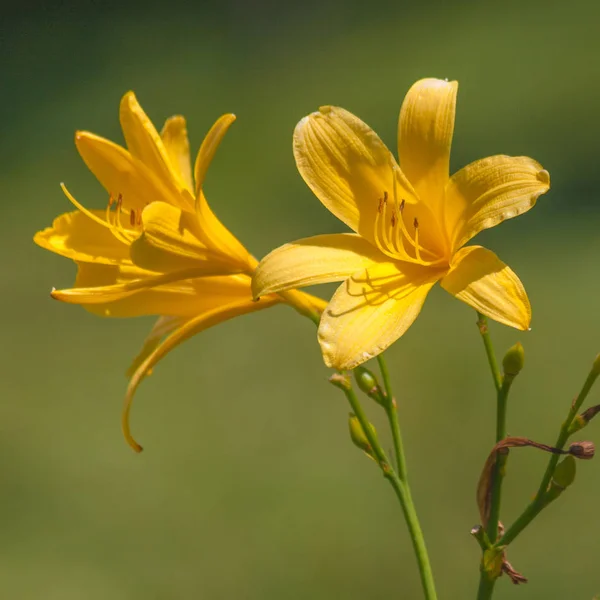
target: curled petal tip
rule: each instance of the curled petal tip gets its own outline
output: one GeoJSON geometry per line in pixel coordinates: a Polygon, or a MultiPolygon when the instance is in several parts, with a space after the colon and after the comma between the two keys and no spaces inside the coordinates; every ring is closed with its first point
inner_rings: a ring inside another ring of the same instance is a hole
{"type": "Polygon", "coordinates": [[[127,443],[132,449],[135,453],[142,453],[143,447],[139,444],[138,444],[131,434],[129,426],[129,410],[130,404],[128,403],[125,408],[122,417],[122,431],[124,436],[127,443]]]}
{"type": "Polygon", "coordinates": [[[543,169],[538,172],[536,176],[538,180],[539,181],[544,184],[549,186],[550,184],[550,175],[548,171],[544,169],[543,169]]]}

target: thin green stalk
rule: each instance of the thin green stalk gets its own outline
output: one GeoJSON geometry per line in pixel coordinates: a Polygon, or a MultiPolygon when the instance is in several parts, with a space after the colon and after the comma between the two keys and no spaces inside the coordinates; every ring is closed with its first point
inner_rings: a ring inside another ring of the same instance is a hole
{"type": "MultiPolygon", "coordinates": [[[[500,441],[506,437],[506,416],[507,398],[513,378],[506,378],[502,376],[496,358],[488,326],[487,318],[482,314],[478,312],[477,324],[483,341],[497,395],[496,430],[496,442],[500,441]]],[[[489,539],[493,542],[498,538],[498,527],[501,499],[501,489],[504,469],[507,456],[500,456],[495,464],[492,484],[489,519],[487,524],[486,531],[489,539]]],[[[489,576],[482,565],[480,572],[480,578],[477,600],[489,600],[493,595],[496,579],[489,576]]]]}
{"type": "Polygon", "coordinates": [[[494,350],[489,332],[487,318],[481,313],[477,312],[478,318],[477,324],[483,341],[492,375],[497,392],[499,392],[502,385],[502,377],[496,359],[494,350]]]}
{"type": "Polygon", "coordinates": [[[383,381],[386,398],[385,407],[386,413],[391,429],[395,454],[396,466],[399,478],[403,481],[407,481],[407,471],[406,462],[397,411],[397,403],[392,394],[391,381],[387,364],[382,353],[377,358],[383,381]]]}
{"type": "MultiPolygon", "coordinates": [[[[493,476],[493,484],[491,492],[489,520],[487,526],[487,534],[490,541],[494,543],[498,536],[498,525],[501,501],[501,490],[503,481],[506,462],[508,455],[504,454],[500,454],[497,459],[493,476]]],[[[502,441],[506,436],[506,425],[507,403],[508,394],[514,377],[504,376],[501,387],[497,395],[496,441],[496,443],[502,441]]]]}
{"type": "MultiPolygon", "coordinates": [[[[393,468],[370,426],[369,422],[357,396],[350,384],[349,386],[342,388],[354,413],[358,419],[385,477],[393,487],[402,509],[409,531],[410,536],[417,561],[422,585],[426,600],[437,600],[433,576],[423,535],[406,478],[401,479],[393,468]]],[[[394,436],[395,451],[400,457],[398,464],[405,464],[399,428],[397,426],[397,432],[394,436]]],[[[390,377],[382,374],[387,393],[390,377]]]]}
{"type": "MultiPolygon", "coordinates": [[[[510,544],[529,524],[541,511],[545,506],[545,496],[556,467],[560,458],[560,454],[552,454],[550,458],[538,490],[534,499],[527,507],[524,511],[496,544],[497,546],[510,544]]],[[[554,446],[562,451],[569,437],[569,429],[573,421],[577,415],[585,399],[591,390],[599,374],[598,368],[594,365],[587,378],[579,394],[572,404],[566,419],[562,425],[556,442],[554,446]]]]}
{"type": "Polygon", "coordinates": [[[492,596],[497,579],[492,579],[482,570],[480,578],[478,592],[477,596],[477,600],[487,600],[493,597],[492,596]]]}

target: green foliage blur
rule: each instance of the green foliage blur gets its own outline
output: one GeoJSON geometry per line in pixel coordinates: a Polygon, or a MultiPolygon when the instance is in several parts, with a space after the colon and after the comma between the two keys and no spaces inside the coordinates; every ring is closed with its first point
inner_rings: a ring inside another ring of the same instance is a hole
{"type": "MultiPolygon", "coordinates": [[[[0,175],[2,194],[2,396],[0,420],[0,597],[9,600],[331,599],[421,598],[414,557],[395,497],[373,464],[350,443],[343,395],[328,384],[312,325],[285,306],[231,321],[193,339],[169,356],[139,390],[131,427],[146,451],[136,456],[122,440],[119,424],[126,369],[152,323],[151,319],[105,320],[48,298],[51,287],[70,287],[76,269],[71,262],[36,248],[30,237],[71,207],[57,185],[63,180],[85,206],[103,207],[107,197],[75,152],[73,131],[83,128],[121,142],[117,107],[122,94],[132,88],[158,128],[170,114],[186,114],[194,149],[216,117],[230,110],[238,116],[209,172],[205,190],[216,213],[258,257],[291,239],[342,229],[305,186],[294,165],[290,142],[295,122],[322,104],[338,104],[362,117],[394,148],[399,105],[412,82],[426,75],[460,80],[452,170],[492,153],[523,154],[537,158],[551,173],[553,189],[527,214],[481,235],[477,240],[497,252],[523,279],[533,306],[532,332],[522,333],[492,323],[491,331],[499,353],[521,340],[527,353],[525,367],[512,388],[508,432],[551,444],[600,346],[599,275],[600,38],[597,34],[600,6],[595,0],[475,2],[260,2],[230,0],[186,6],[171,1],[156,9],[143,5],[84,3],[53,8],[30,1],[5,13],[2,25],[0,175]]],[[[494,393],[473,311],[436,287],[417,322],[387,355],[400,408],[414,495],[427,538],[441,599],[475,598],[480,550],[468,532],[477,521],[475,485],[494,438],[494,393]]],[[[503,577],[494,598],[591,598],[598,590],[600,461],[579,463],[577,480],[511,547],[508,558],[531,582],[519,590],[503,577]]],[[[527,447],[510,454],[502,515],[509,525],[539,485],[546,457],[527,447]]],[[[576,438],[600,441],[600,423],[593,423],[576,438]]],[[[367,407],[382,436],[381,412],[372,402],[367,407]]],[[[593,391],[589,402],[600,403],[600,390],[593,391]]]]}

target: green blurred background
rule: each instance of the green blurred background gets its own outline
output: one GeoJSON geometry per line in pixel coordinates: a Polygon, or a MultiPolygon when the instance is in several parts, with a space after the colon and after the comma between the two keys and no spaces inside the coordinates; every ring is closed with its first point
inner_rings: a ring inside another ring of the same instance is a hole
{"type": "MultiPolygon", "coordinates": [[[[133,430],[147,450],[135,456],[120,437],[119,418],[127,366],[151,325],[151,319],[103,320],[48,298],[49,288],[70,286],[75,265],[34,246],[31,235],[71,208],[57,185],[63,180],[86,206],[104,206],[105,194],[78,157],[73,142],[74,129],[87,129],[121,142],[117,107],[122,94],[132,88],[157,126],[172,113],[186,114],[194,150],[217,115],[230,110],[239,116],[211,168],[206,188],[214,210],[257,256],[294,238],[341,229],[339,224],[315,199],[296,172],[290,146],[294,123],[321,104],[339,104],[363,118],[394,148],[397,115],[404,93],[415,80],[428,75],[460,80],[452,169],[496,152],[531,155],[551,172],[553,188],[530,213],[480,236],[477,241],[495,250],[523,278],[534,308],[533,330],[528,334],[492,325],[499,353],[520,339],[526,348],[527,366],[512,390],[508,432],[550,444],[600,345],[598,199],[600,134],[599,5],[595,0],[504,2],[338,3],[225,0],[186,6],[173,1],[155,9],[145,5],[82,2],[57,8],[32,1],[5,9],[2,26],[1,174],[3,201],[2,347],[0,589],[7,600],[330,599],[420,598],[419,582],[407,534],[392,493],[372,464],[347,441],[347,408],[340,393],[329,386],[311,325],[284,306],[238,319],[202,334],[172,353],[141,388],[133,413],[133,430]]],[[[474,598],[480,552],[468,532],[477,521],[475,485],[494,436],[494,393],[473,311],[437,288],[416,323],[388,355],[401,412],[414,493],[437,575],[440,598],[474,598]]],[[[503,577],[496,598],[590,598],[598,592],[600,461],[580,463],[577,483],[511,546],[510,559],[531,581],[516,589],[503,577]]],[[[535,491],[547,457],[524,448],[512,455],[502,518],[509,524],[535,491]]],[[[600,442],[599,423],[581,436],[600,442]]]]}

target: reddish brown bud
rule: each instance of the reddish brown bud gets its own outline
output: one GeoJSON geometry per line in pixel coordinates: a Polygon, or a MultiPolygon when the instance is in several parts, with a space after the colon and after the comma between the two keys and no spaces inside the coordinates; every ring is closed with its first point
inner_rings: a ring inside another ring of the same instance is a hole
{"type": "Polygon", "coordinates": [[[595,447],[593,442],[587,441],[579,442],[572,443],[569,447],[568,452],[573,456],[580,459],[588,460],[593,458],[595,453],[595,447]]]}

